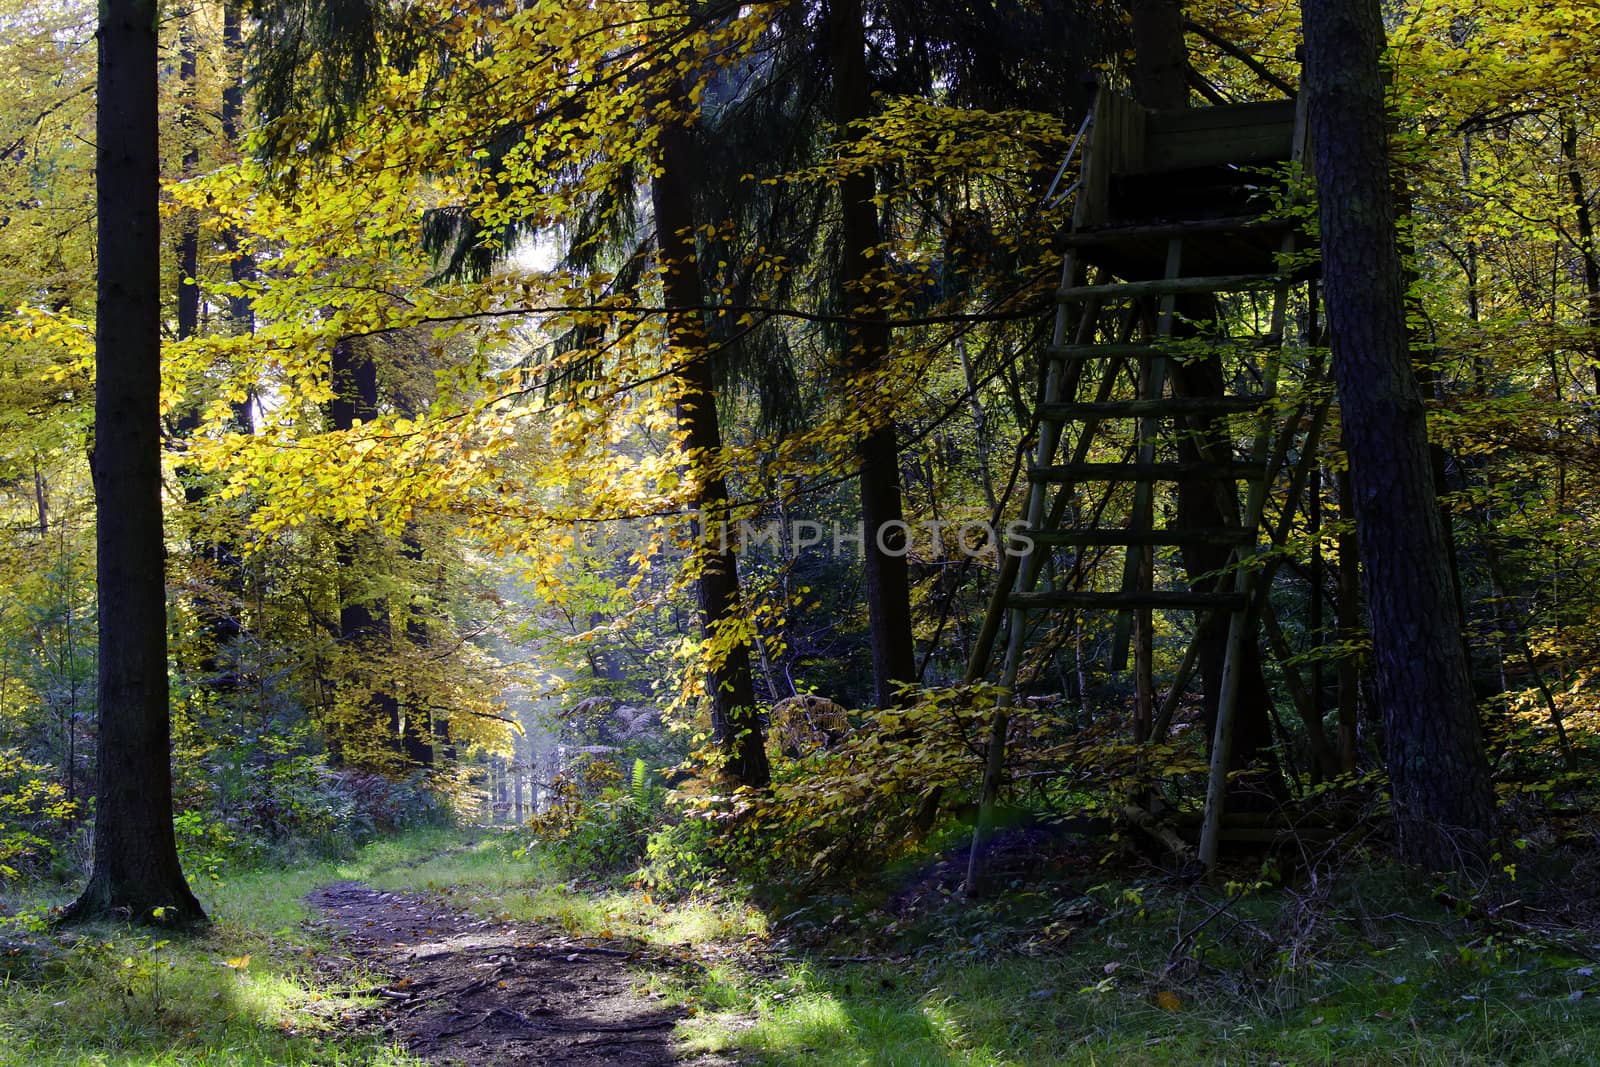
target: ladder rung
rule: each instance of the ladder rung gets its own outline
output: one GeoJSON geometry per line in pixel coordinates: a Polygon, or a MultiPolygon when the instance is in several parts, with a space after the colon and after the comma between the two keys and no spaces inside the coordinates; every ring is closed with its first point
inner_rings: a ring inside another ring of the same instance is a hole
{"type": "Polygon", "coordinates": [[[1210,593],[1182,591],[1118,592],[1038,591],[1026,593],[1012,593],[1008,599],[1009,606],[1018,608],[1067,607],[1122,609],[1146,607],[1155,608],[1236,611],[1245,609],[1248,598],[1240,593],[1210,593]]]}
{"type": "Polygon", "coordinates": [[[1075,301],[1093,297],[1136,297],[1156,294],[1235,291],[1254,289],[1272,288],[1284,282],[1284,278],[1277,274],[1241,274],[1235,275],[1197,276],[1063,287],[1057,290],[1057,301],[1062,302],[1075,301]]]}
{"type": "Polygon", "coordinates": [[[1130,417],[1152,417],[1225,415],[1259,410],[1270,398],[1260,396],[1240,397],[1165,397],[1157,399],[1092,402],[1049,403],[1038,406],[1041,419],[1060,421],[1130,417]]]}
{"type": "Polygon", "coordinates": [[[1066,234],[1058,247],[1075,248],[1110,245],[1133,241],[1144,241],[1187,237],[1193,235],[1224,233],[1241,233],[1253,231],[1280,232],[1296,227],[1298,223],[1290,219],[1243,216],[1237,217],[1135,226],[1109,227],[1078,231],[1066,234]]]}
{"type": "Polygon", "coordinates": [[[1121,463],[1099,462],[1068,463],[1036,468],[1029,472],[1030,479],[1037,482],[1102,481],[1122,482],[1177,480],[1192,477],[1202,477],[1214,479],[1254,479],[1266,477],[1267,463],[1241,461],[1225,462],[1183,461],[1179,462],[1121,463]]]}
{"type": "Polygon", "coordinates": [[[1256,534],[1254,530],[1241,527],[1195,527],[1153,530],[1103,529],[1076,529],[1027,531],[1026,536],[1039,544],[1070,546],[1161,546],[1191,544],[1204,544],[1234,546],[1246,546],[1255,544],[1256,534]]]}
{"type": "Polygon", "coordinates": [[[1245,349],[1263,349],[1277,347],[1282,343],[1281,335],[1271,333],[1249,338],[1195,339],[1172,346],[1162,343],[1143,342],[1092,344],[1073,344],[1045,347],[1047,355],[1060,359],[1081,359],[1123,357],[1147,358],[1158,355],[1186,358],[1209,352],[1220,353],[1245,349]]]}

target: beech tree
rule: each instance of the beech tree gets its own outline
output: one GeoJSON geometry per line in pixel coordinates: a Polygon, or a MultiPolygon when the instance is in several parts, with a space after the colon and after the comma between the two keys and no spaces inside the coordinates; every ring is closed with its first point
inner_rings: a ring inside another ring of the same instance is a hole
{"type": "Polygon", "coordinates": [[[89,919],[123,915],[139,921],[192,922],[206,918],[185,880],[176,849],[172,812],[159,405],[161,342],[157,6],[154,0],[105,0],[100,9],[97,91],[97,275],[95,431],[91,462],[96,495],[99,616],[99,731],[93,867],[87,887],[66,912],[69,919],[89,919]]]}

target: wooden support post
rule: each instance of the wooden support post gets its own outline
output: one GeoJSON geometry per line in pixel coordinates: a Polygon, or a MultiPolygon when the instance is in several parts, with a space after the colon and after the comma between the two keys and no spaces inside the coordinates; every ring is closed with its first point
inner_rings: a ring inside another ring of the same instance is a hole
{"type": "Polygon", "coordinates": [[[1316,695],[1308,690],[1299,671],[1291,661],[1292,649],[1279,623],[1269,598],[1263,597],[1261,601],[1261,619],[1267,636],[1269,649],[1277,660],[1292,701],[1306,728],[1312,752],[1313,762],[1319,777],[1325,772],[1331,772],[1336,765],[1336,757],[1326,737],[1321,719],[1320,706],[1316,695]]]}
{"type": "MultiPolygon", "coordinates": [[[[1169,359],[1159,354],[1152,357],[1140,367],[1140,400],[1148,402],[1159,401],[1165,390],[1169,359]]],[[[1147,479],[1136,482],[1129,529],[1142,532],[1153,528],[1153,483],[1147,479]]],[[[1145,415],[1136,422],[1137,463],[1152,464],[1155,459],[1156,441],[1160,431],[1159,418],[1145,415]]],[[[1112,660],[1115,669],[1120,670],[1126,667],[1129,630],[1135,620],[1130,613],[1120,615],[1114,628],[1112,660]]],[[[1145,557],[1154,555],[1137,548],[1130,548],[1125,559],[1122,589],[1143,591],[1141,584],[1145,557]]],[[[1161,298],[1156,326],[1157,346],[1172,335],[1176,308],[1176,296],[1169,292],[1161,298]]],[[[1174,236],[1168,240],[1165,273],[1166,280],[1178,278],[1182,268],[1182,237],[1174,236]]],[[[1141,666],[1136,657],[1135,669],[1136,705],[1139,701],[1140,677],[1148,672],[1147,665],[1141,666]]],[[[1148,635],[1149,619],[1147,614],[1139,620],[1141,633],[1148,635]]],[[[1136,712],[1136,738],[1139,732],[1139,718],[1136,712]]]]}
{"type": "MultiPolygon", "coordinates": [[[[1154,716],[1153,611],[1148,605],[1134,609],[1135,710],[1133,731],[1135,744],[1142,743],[1149,737],[1154,716]]],[[[1167,361],[1166,356],[1155,356],[1142,364],[1140,397],[1147,401],[1159,401],[1165,388],[1167,361]]],[[[1148,593],[1153,589],[1154,547],[1148,545],[1130,547],[1128,560],[1133,569],[1136,592],[1148,593]]],[[[1147,479],[1136,483],[1133,521],[1136,529],[1149,531],[1153,526],[1154,482],[1147,479]]],[[[1148,467],[1155,462],[1159,420],[1145,416],[1137,422],[1137,462],[1148,467]]],[[[1157,326],[1158,338],[1170,338],[1176,299],[1170,295],[1162,298],[1157,326]]],[[[1182,269],[1182,239],[1174,236],[1168,243],[1166,273],[1170,279],[1182,269]]]]}
{"type": "Polygon", "coordinates": [[[1163,741],[1197,663],[1200,644],[1199,634],[1202,620],[1197,620],[1196,635],[1192,638],[1168,692],[1154,718],[1149,739],[1155,744],[1163,741]]]}
{"type": "MultiPolygon", "coordinates": [[[[1003,553],[995,591],[977,635],[964,677],[967,684],[981,681],[988,671],[993,648],[1007,616],[1006,605],[1008,594],[1014,589],[1031,589],[1037,580],[1044,557],[1038,554],[1027,554],[1031,572],[1022,571],[1022,554],[1003,553]]],[[[1074,333],[1081,342],[1092,340],[1099,314],[1100,303],[1097,299],[1085,302],[1074,333]]],[[[1062,523],[1074,486],[1069,482],[1060,486],[1044,527],[1053,529],[1062,523]]],[[[1094,424],[1083,426],[1074,450],[1073,461],[1081,463],[1087,455],[1094,433],[1094,424]]],[[[1098,388],[1096,399],[1102,401],[1111,395],[1112,375],[1106,374],[1098,388]]],[[[1059,382],[1063,392],[1069,380],[1073,388],[1077,388],[1079,371],[1075,369],[1059,382]]],[[[1029,472],[1030,482],[1034,481],[1033,472],[1053,465],[1035,463],[1029,472]]],[[[1058,307],[1058,330],[1066,327],[1061,321],[1064,310],[1058,307]]],[[[1034,486],[1030,485],[1029,498],[1031,504],[1034,486]]]]}
{"type": "MultiPolygon", "coordinates": [[[[1215,867],[1218,852],[1222,817],[1224,812],[1228,765],[1232,752],[1234,714],[1242,671],[1239,663],[1248,612],[1232,612],[1227,640],[1215,732],[1213,739],[1203,826],[1199,849],[1199,859],[1208,871],[1215,867]]],[[[1242,570],[1236,580],[1236,589],[1247,591],[1248,577],[1242,570]]]]}
{"type": "MultiPolygon", "coordinates": [[[[1254,625],[1255,615],[1248,607],[1255,577],[1248,558],[1256,554],[1252,547],[1240,551],[1234,580],[1236,592],[1244,597],[1247,607],[1231,614],[1221,682],[1199,852],[1200,861],[1208,871],[1215,868],[1226,796],[1228,769],[1232,754],[1234,723],[1242,670],[1240,659],[1246,630],[1254,625]]],[[[1268,485],[1265,478],[1252,481],[1247,502],[1244,526],[1251,530],[1259,526],[1268,485]]],[[[1259,418],[1251,457],[1258,462],[1267,461],[1273,438],[1270,406],[1259,418]]],[[[1277,288],[1274,298],[1271,332],[1282,337],[1287,313],[1288,283],[1277,288]]],[[[1269,398],[1276,395],[1281,356],[1275,351],[1266,355],[1263,394],[1269,398]]],[[[1285,236],[1283,252],[1293,251],[1293,234],[1285,236]]]]}
{"type": "MultiPolygon", "coordinates": [[[[1147,605],[1134,609],[1135,629],[1134,635],[1135,687],[1134,742],[1142,745],[1150,736],[1154,719],[1153,634],[1153,609],[1147,605]]],[[[1149,593],[1153,587],[1153,546],[1146,545],[1136,549],[1139,558],[1138,575],[1138,592],[1149,593]]]]}

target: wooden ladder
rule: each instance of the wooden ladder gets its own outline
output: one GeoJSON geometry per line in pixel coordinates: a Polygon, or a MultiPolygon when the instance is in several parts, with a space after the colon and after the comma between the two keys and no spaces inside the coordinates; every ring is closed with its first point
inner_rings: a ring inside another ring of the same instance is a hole
{"type": "Polygon", "coordinates": [[[1296,246],[1293,225],[1254,217],[1075,231],[1067,236],[1054,325],[1036,417],[1038,434],[1030,465],[1025,518],[1026,537],[1003,571],[967,677],[982,678],[1003,617],[1009,622],[996,706],[991,721],[978,827],[968,864],[967,889],[973,892],[1004,767],[1005,741],[1027,643],[1030,614],[1055,609],[1115,611],[1113,662],[1125,665],[1131,629],[1136,677],[1136,740],[1146,740],[1157,725],[1164,732],[1197,651],[1193,644],[1159,716],[1153,712],[1151,612],[1163,608],[1227,614],[1229,626],[1198,858],[1209,870],[1216,862],[1245,637],[1255,622],[1255,557],[1270,474],[1276,467],[1273,407],[1292,280],[1284,273],[1193,275],[1184,273],[1185,240],[1269,227],[1281,232],[1280,266],[1296,246]],[[1209,342],[1214,348],[1261,350],[1260,390],[1249,395],[1177,396],[1173,362],[1209,346],[1206,340],[1177,339],[1179,295],[1236,293],[1252,290],[1272,293],[1268,328],[1246,337],[1209,342]],[[1157,484],[1198,476],[1244,489],[1242,516],[1232,494],[1217,528],[1157,528],[1153,516],[1157,484]],[[1153,548],[1201,542],[1230,548],[1229,563],[1213,591],[1154,588],[1153,548]],[[1084,250],[1129,241],[1166,241],[1165,270],[1161,278],[1133,281],[1085,280],[1084,250]],[[1120,589],[1039,588],[1047,561],[1062,547],[1078,549],[1074,571],[1080,571],[1085,549],[1125,548],[1120,589]],[[1067,522],[1078,487],[1132,483],[1133,493],[1126,524],[1115,527],[1067,522]],[[1204,420],[1253,414],[1254,430],[1247,456],[1206,454],[1204,420]],[[1131,445],[1120,462],[1090,462],[1091,447],[1105,427],[1132,421],[1131,445]],[[1179,433],[1196,431],[1201,459],[1185,461],[1161,458],[1169,424],[1179,433]],[[1137,379],[1134,399],[1112,399],[1116,378],[1131,367],[1137,379]],[[1141,318],[1148,319],[1154,301],[1154,328],[1146,340],[1133,339],[1141,318]],[[1069,457],[1057,459],[1069,426],[1078,428],[1069,457]],[[1110,309],[1119,311],[1109,338],[1100,327],[1110,309]]]}

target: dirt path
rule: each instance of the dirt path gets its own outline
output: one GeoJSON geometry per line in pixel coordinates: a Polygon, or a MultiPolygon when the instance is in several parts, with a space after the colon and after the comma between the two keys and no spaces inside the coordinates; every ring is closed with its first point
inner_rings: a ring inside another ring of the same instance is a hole
{"type": "Polygon", "coordinates": [[[319,889],[307,898],[335,924],[340,945],[355,959],[392,979],[380,993],[385,1003],[375,1018],[429,1063],[477,1066],[530,1064],[572,1067],[599,1065],[653,1067],[691,1062],[702,1067],[729,1063],[719,1058],[679,1059],[671,1034],[683,1012],[635,992],[639,953],[625,948],[596,946],[535,926],[496,922],[452,911],[435,898],[381,892],[349,881],[319,889]]]}

